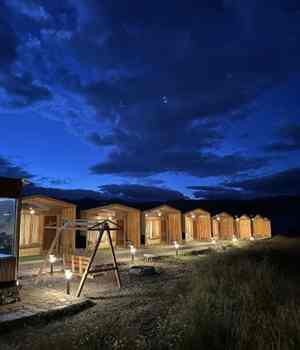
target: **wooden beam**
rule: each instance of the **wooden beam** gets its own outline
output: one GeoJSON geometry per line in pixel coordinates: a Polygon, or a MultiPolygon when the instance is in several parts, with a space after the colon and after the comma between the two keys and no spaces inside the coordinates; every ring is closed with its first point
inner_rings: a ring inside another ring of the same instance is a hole
{"type": "Polygon", "coordinates": [[[104,232],[104,229],[103,226],[99,232],[99,235],[97,241],[92,255],[89,260],[89,262],[85,271],[81,279],[76,295],[78,297],[80,297],[83,287],[85,283],[90,270],[95,257],[99,246],[104,232]]]}

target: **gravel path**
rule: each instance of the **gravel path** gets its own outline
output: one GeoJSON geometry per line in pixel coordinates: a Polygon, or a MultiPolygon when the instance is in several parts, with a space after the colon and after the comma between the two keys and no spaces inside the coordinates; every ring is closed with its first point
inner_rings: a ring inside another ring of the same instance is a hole
{"type": "MultiPolygon", "coordinates": [[[[171,290],[192,271],[193,266],[192,261],[200,257],[176,259],[166,258],[153,264],[160,273],[158,276],[138,277],[130,276],[128,272],[128,266],[121,269],[121,278],[124,286],[121,290],[117,290],[112,283],[105,282],[102,277],[89,281],[84,295],[96,302],[95,306],[78,314],[45,324],[45,323],[14,330],[0,338],[0,350],[17,349],[23,350],[50,349],[89,349],[108,348],[117,349],[125,348],[121,341],[126,340],[126,349],[132,340],[132,349],[145,348],[145,342],[155,335],[155,330],[159,322],[175,303],[177,297],[171,290]]],[[[47,282],[41,288],[47,288],[47,282]]]]}

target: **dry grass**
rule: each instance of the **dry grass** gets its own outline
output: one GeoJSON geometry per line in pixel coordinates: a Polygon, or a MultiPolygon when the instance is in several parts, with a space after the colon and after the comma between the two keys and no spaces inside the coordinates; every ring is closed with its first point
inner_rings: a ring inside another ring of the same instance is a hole
{"type": "Polygon", "coordinates": [[[278,238],[268,242],[260,242],[248,249],[236,250],[226,254],[211,256],[205,263],[197,264],[191,284],[191,293],[187,293],[182,304],[175,308],[163,325],[164,343],[162,348],[169,348],[172,339],[176,339],[171,348],[184,349],[253,349],[257,350],[268,349],[300,349],[300,276],[297,264],[300,260],[300,241],[278,238]],[[173,333],[177,337],[172,337],[173,333]]]}

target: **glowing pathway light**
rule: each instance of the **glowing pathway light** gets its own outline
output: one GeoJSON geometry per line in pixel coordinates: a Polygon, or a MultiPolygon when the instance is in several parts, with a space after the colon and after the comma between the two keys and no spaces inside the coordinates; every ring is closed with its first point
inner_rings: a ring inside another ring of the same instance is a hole
{"type": "Polygon", "coordinates": [[[238,241],[237,237],[234,235],[233,236],[232,241],[233,243],[237,243],[238,241]]]}
{"type": "Polygon", "coordinates": [[[131,244],[130,249],[131,261],[133,262],[135,260],[136,248],[132,245],[131,244]]]}
{"type": "Polygon", "coordinates": [[[50,274],[53,275],[54,267],[54,265],[57,259],[55,255],[54,254],[50,254],[49,256],[50,270],[50,274]]]}
{"type": "Polygon", "coordinates": [[[180,245],[179,245],[177,241],[174,241],[174,245],[176,256],[178,256],[179,252],[180,245]]]}
{"type": "Polygon", "coordinates": [[[70,269],[66,269],[64,273],[66,281],[66,291],[67,295],[70,295],[70,281],[72,278],[73,273],[72,272],[70,269]]]}
{"type": "Polygon", "coordinates": [[[252,235],[250,238],[251,241],[254,241],[255,239],[252,235]]]}
{"type": "Polygon", "coordinates": [[[214,245],[216,245],[216,240],[213,238],[212,237],[211,243],[214,245]]]}

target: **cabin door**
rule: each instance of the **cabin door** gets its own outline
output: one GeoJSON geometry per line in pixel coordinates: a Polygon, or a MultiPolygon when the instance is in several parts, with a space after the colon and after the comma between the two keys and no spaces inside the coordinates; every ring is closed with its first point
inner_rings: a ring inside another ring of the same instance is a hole
{"type": "Polygon", "coordinates": [[[45,216],[44,219],[44,225],[43,244],[43,249],[44,251],[48,251],[56,235],[56,233],[58,222],[58,217],[56,216],[45,216]]]}
{"type": "Polygon", "coordinates": [[[168,243],[168,228],[167,217],[161,217],[161,242],[164,243],[168,243]]]}
{"type": "Polygon", "coordinates": [[[119,247],[125,247],[125,231],[124,233],[125,222],[124,224],[125,219],[118,219],[117,221],[117,225],[121,228],[120,229],[116,231],[116,245],[119,247]]]}

